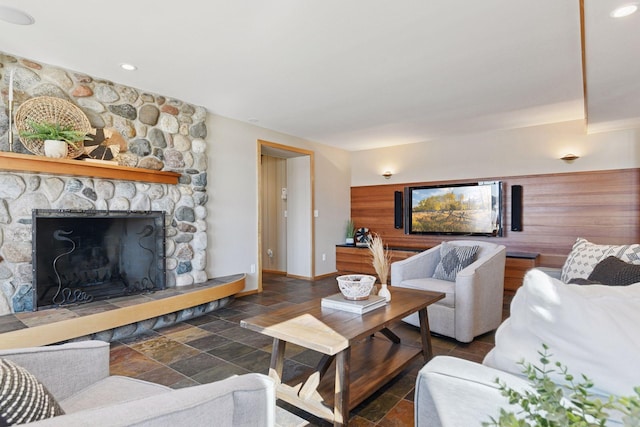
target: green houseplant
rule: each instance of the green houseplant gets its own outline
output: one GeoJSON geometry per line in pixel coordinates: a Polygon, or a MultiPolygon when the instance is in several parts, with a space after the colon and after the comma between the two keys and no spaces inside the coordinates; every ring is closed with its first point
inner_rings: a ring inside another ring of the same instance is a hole
{"type": "Polygon", "coordinates": [[[63,158],[67,156],[67,144],[77,150],[83,141],[89,139],[85,133],[74,129],[70,126],[64,126],[58,123],[42,122],[28,121],[27,124],[31,130],[20,131],[20,136],[26,140],[43,141],[45,155],[49,157],[59,158],[63,158]]]}
{"type": "Polygon", "coordinates": [[[503,396],[507,397],[510,403],[520,407],[519,411],[500,410],[498,417],[490,417],[491,422],[482,422],[483,427],[602,427],[608,425],[608,418],[613,413],[617,413],[621,418],[623,427],[635,427],[640,425],[640,386],[634,389],[636,395],[618,397],[612,396],[605,400],[591,394],[591,389],[595,384],[583,373],[578,379],[569,373],[567,367],[559,362],[552,363],[548,345],[542,344],[543,349],[539,352],[541,365],[534,365],[521,361],[520,364],[534,391],[519,391],[507,386],[503,381],[495,379],[503,396]],[[565,384],[555,384],[549,375],[554,372],[559,372],[564,379],[565,384]]]}
{"type": "Polygon", "coordinates": [[[346,225],[345,236],[345,240],[346,244],[350,244],[350,245],[354,244],[355,229],[355,225],[353,220],[352,219],[348,219],[346,225]]]}

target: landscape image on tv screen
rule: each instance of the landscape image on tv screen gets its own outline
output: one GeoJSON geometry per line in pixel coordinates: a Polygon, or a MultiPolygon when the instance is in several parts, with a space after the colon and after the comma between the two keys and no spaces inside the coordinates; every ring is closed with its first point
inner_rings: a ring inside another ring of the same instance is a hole
{"type": "Polygon", "coordinates": [[[465,184],[448,186],[428,187],[410,187],[407,195],[410,199],[410,216],[409,233],[424,234],[443,234],[498,235],[500,230],[500,183],[491,183],[489,184],[465,184]]]}

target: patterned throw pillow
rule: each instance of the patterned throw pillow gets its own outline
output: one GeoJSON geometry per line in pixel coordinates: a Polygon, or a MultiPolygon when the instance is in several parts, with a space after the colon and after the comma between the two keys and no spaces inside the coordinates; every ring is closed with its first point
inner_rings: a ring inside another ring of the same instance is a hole
{"type": "Polygon", "coordinates": [[[613,256],[611,256],[606,258],[597,264],[591,274],[589,276],[587,280],[599,282],[605,285],[616,286],[626,286],[640,282],[640,265],[636,265],[625,262],[613,256]]]}
{"type": "Polygon", "coordinates": [[[640,244],[624,245],[598,245],[590,242],[583,238],[578,238],[574,244],[572,249],[562,269],[561,280],[566,283],[576,278],[586,279],[590,275],[594,268],[600,261],[609,256],[613,256],[631,264],[640,264],[640,244]]]}
{"type": "Polygon", "coordinates": [[[442,242],[440,249],[440,260],[434,272],[433,278],[450,281],[455,281],[458,272],[469,265],[474,262],[479,246],[458,246],[450,244],[446,242],[442,242]]]}
{"type": "Polygon", "coordinates": [[[31,374],[23,368],[6,359],[0,359],[0,426],[7,426],[32,422],[64,414],[64,412],[46,388],[31,374]]]}

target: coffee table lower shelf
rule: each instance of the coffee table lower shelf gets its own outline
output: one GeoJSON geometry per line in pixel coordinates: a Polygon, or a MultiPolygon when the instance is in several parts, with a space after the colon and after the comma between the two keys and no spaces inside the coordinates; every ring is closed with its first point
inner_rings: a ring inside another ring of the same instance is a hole
{"type": "MultiPolygon", "coordinates": [[[[349,372],[346,381],[350,384],[349,388],[348,411],[353,409],[382,386],[397,375],[415,358],[422,355],[422,348],[392,342],[385,337],[378,335],[364,339],[350,348],[349,372]]],[[[333,422],[336,415],[334,411],[336,394],[342,390],[336,390],[335,374],[337,369],[332,369],[326,364],[323,368],[322,361],[315,371],[310,375],[300,375],[284,383],[280,383],[278,372],[270,371],[271,376],[277,381],[276,396],[280,399],[315,415],[333,422]],[[320,380],[316,390],[311,385],[308,389],[314,389],[311,393],[300,392],[306,384],[317,382],[320,380]],[[322,370],[327,372],[322,376],[322,370]]],[[[332,366],[337,362],[333,361],[332,366]]]]}

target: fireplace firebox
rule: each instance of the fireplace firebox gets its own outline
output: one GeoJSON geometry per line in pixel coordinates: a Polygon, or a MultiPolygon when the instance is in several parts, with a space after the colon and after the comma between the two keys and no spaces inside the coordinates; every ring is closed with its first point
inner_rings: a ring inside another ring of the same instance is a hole
{"type": "Polygon", "coordinates": [[[90,302],[123,296],[151,292],[165,288],[166,282],[165,243],[165,214],[161,211],[93,211],[47,210],[33,210],[32,262],[33,266],[34,309],[38,309],[90,302]]]}

